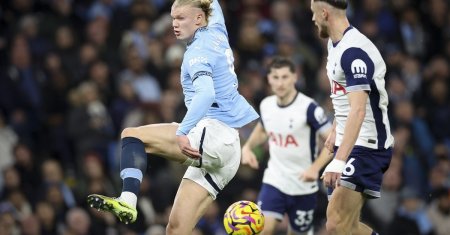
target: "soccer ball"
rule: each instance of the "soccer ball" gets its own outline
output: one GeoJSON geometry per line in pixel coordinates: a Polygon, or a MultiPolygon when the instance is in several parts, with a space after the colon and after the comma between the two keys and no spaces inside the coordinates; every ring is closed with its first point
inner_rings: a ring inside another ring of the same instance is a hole
{"type": "Polygon", "coordinates": [[[250,235],[259,234],[263,230],[264,226],[264,216],[259,207],[253,202],[249,201],[242,200],[236,202],[229,206],[224,215],[224,226],[226,231],[228,235],[250,235]]]}

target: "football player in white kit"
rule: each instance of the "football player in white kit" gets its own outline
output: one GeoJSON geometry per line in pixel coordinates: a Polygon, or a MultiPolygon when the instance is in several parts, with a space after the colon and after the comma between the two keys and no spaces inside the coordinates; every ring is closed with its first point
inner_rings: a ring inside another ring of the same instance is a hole
{"type": "Polygon", "coordinates": [[[329,187],[329,203],[327,209],[327,220],[326,227],[329,234],[360,234],[364,235],[377,234],[371,228],[360,222],[360,212],[366,198],[380,198],[380,188],[383,175],[389,166],[392,155],[392,148],[394,141],[390,131],[390,126],[387,114],[388,98],[384,78],[386,70],[386,65],[379,51],[371,41],[350,24],[346,16],[347,0],[311,0],[312,20],[318,28],[318,32],[321,38],[329,38],[328,42],[327,73],[331,87],[331,96],[335,112],[335,118],[333,124],[333,130],[327,140],[326,145],[330,150],[334,150],[334,158],[326,167],[323,177],[325,185],[329,187]]]}
{"type": "Polygon", "coordinates": [[[298,76],[295,70],[295,66],[289,59],[277,57],[269,65],[267,78],[274,95],[266,97],[260,104],[260,112],[261,120],[254,129],[242,150],[242,163],[247,164],[256,169],[258,168],[258,161],[251,149],[268,141],[270,154],[267,168],[264,173],[263,182],[258,198],[258,203],[263,211],[266,219],[263,235],[274,234],[277,225],[287,213],[289,220],[289,227],[288,234],[313,234],[312,222],[314,210],[316,206],[318,186],[318,173],[331,159],[330,153],[326,148],[316,160],[317,149],[316,142],[319,135],[325,140],[331,131],[331,126],[322,108],[317,105],[314,100],[296,90],[295,85],[298,76]]]}

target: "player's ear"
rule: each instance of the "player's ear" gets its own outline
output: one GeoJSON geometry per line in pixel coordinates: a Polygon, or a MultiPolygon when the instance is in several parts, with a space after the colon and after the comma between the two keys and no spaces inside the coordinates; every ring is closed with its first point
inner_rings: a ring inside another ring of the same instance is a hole
{"type": "Polygon", "coordinates": [[[326,21],[328,20],[329,13],[327,9],[326,8],[322,8],[322,10],[321,15],[323,20],[326,21]]]}
{"type": "Polygon", "coordinates": [[[195,20],[196,20],[196,24],[198,25],[202,24],[202,19],[203,21],[204,15],[202,13],[198,13],[195,20]]]}

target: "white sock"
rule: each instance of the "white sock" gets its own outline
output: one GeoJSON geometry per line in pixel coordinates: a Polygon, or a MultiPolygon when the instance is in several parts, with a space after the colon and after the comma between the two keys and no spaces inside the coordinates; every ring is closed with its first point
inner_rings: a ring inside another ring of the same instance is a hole
{"type": "Polygon", "coordinates": [[[119,198],[119,200],[126,203],[134,208],[136,208],[137,201],[137,197],[134,193],[126,191],[125,191],[123,192],[122,192],[119,198]]]}

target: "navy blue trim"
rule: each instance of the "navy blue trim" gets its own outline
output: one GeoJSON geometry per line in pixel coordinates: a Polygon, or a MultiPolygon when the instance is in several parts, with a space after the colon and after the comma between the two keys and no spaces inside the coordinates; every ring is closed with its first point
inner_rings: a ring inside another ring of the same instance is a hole
{"type": "Polygon", "coordinates": [[[218,192],[222,191],[221,190],[213,180],[209,173],[206,173],[205,176],[205,178],[212,187],[218,192]]]}
{"type": "Polygon", "coordinates": [[[298,90],[295,96],[291,102],[285,105],[282,105],[278,104],[278,103],[277,101],[277,106],[280,108],[284,108],[288,107],[294,103],[298,96],[299,93],[298,90]]]}
{"type": "Polygon", "coordinates": [[[192,38],[187,44],[187,46],[190,46],[196,39],[196,37],[195,37],[197,33],[197,32],[201,32],[207,30],[207,26],[205,26],[198,28],[194,33],[194,34],[192,38]]]}
{"type": "MultiPolygon", "coordinates": [[[[346,28],[343,33],[343,37],[350,29],[353,29],[353,26],[352,25],[348,25],[350,26],[346,28]]],[[[341,40],[340,40],[336,42],[332,42],[333,47],[336,47],[339,43],[341,40]]]]}
{"type": "Polygon", "coordinates": [[[203,76],[207,76],[212,77],[212,73],[207,71],[201,71],[197,72],[193,75],[192,80],[193,83],[198,77],[203,76]]]}
{"type": "Polygon", "coordinates": [[[202,166],[202,162],[203,148],[203,144],[206,132],[206,127],[204,127],[202,133],[200,140],[199,148],[199,152],[201,156],[199,160],[200,164],[199,164],[198,168],[201,168],[202,166]]]}
{"type": "Polygon", "coordinates": [[[348,25],[350,26],[346,28],[343,34],[344,35],[351,29],[353,29],[353,26],[352,25],[348,25]]]}
{"type": "Polygon", "coordinates": [[[380,100],[380,95],[374,80],[371,80],[371,91],[369,95],[370,104],[372,109],[372,112],[374,117],[377,133],[378,145],[378,149],[383,149],[386,141],[387,139],[387,133],[385,124],[383,122],[383,116],[382,111],[379,106],[380,100]]]}
{"type": "Polygon", "coordinates": [[[310,159],[311,157],[311,163],[313,163],[315,159],[316,149],[316,133],[317,133],[315,129],[310,128],[310,148],[311,154],[310,159]]]}

